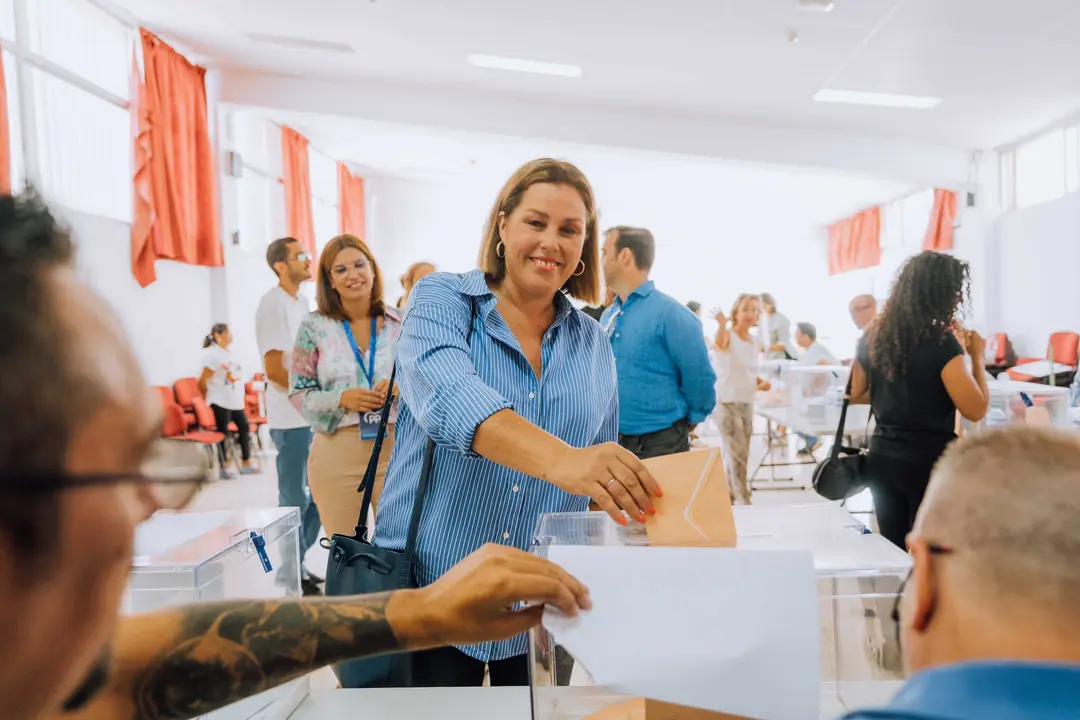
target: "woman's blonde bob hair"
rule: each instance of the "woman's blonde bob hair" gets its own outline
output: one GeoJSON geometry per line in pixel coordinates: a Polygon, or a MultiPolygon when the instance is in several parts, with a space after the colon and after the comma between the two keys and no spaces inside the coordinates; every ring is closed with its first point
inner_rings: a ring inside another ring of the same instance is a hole
{"type": "Polygon", "coordinates": [[[567,185],[578,191],[586,208],[586,225],[581,260],[584,265],[583,273],[570,276],[563,289],[570,297],[589,304],[599,302],[601,286],[596,204],[592,188],[583,173],[571,163],[543,157],[527,163],[517,170],[502,188],[487,221],[480,250],[478,265],[490,282],[497,285],[504,279],[506,272],[505,260],[497,252],[501,239],[499,229],[501,217],[510,215],[516,210],[529,187],[539,183],[567,185]]]}

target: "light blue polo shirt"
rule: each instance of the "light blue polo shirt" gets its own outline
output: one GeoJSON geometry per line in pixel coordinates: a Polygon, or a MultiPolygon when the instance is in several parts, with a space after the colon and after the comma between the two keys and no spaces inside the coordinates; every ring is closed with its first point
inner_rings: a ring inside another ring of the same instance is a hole
{"type": "Polygon", "coordinates": [[[925,671],[914,675],[886,708],[858,711],[846,716],[846,720],[1080,720],[1080,664],[1048,664],[1017,662],[976,662],[953,665],[925,671]]]}

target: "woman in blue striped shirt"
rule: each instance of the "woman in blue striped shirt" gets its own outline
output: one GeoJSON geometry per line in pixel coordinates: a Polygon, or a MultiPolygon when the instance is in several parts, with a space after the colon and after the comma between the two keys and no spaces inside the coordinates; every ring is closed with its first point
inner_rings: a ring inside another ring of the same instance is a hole
{"type": "MultiPolygon", "coordinates": [[[[638,459],[617,445],[618,411],[615,365],[609,341],[599,324],[571,306],[568,296],[595,303],[601,287],[594,193],[584,175],[571,164],[543,158],[524,165],[504,186],[489,217],[480,254],[480,269],[462,275],[435,273],[415,286],[397,350],[402,401],[394,449],[385,483],[374,540],[378,547],[403,550],[428,435],[437,443],[433,475],[428,489],[418,537],[416,578],[425,587],[486,542],[527,549],[540,513],[586,510],[591,499],[621,523],[644,522],[661,490],[638,459]]],[[[487,665],[492,685],[527,685],[526,637],[513,640],[420,653],[414,662],[414,681],[421,686],[481,686],[487,665]]]]}

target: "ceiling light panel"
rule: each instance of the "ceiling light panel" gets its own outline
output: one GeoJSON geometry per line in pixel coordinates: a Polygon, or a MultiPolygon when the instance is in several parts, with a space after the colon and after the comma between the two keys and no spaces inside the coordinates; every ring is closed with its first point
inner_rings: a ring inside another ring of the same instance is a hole
{"type": "Polygon", "coordinates": [[[814,100],[818,102],[912,109],[933,109],[942,103],[942,98],[932,97],[842,90],[828,89],[822,89],[815,94],[814,100]]]}
{"type": "Polygon", "coordinates": [[[480,54],[471,54],[467,56],[467,60],[471,65],[482,68],[575,78],[582,78],[582,70],[580,66],[495,56],[480,54]]]}

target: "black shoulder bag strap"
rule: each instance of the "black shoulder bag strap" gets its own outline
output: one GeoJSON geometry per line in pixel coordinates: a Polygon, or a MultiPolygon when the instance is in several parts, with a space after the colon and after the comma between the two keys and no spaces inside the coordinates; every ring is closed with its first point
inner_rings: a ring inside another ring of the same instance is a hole
{"type": "Polygon", "coordinates": [[[397,366],[395,361],[392,371],[386,398],[382,410],[378,429],[364,477],[356,491],[364,494],[354,536],[363,541],[367,541],[368,528],[366,524],[369,510],[371,504],[380,455],[387,430],[391,406],[393,402],[397,366]]]}
{"type": "Polygon", "coordinates": [[[840,417],[833,444],[830,450],[830,460],[836,460],[841,453],[847,414],[850,401],[850,397],[852,386],[853,373],[851,373],[847,382],[844,395],[840,417]]]}
{"type": "MultiPolygon", "coordinates": [[[[397,366],[395,362],[390,378],[387,398],[383,407],[379,426],[365,475],[357,491],[364,494],[354,536],[366,542],[369,529],[366,524],[371,503],[380,454],[387,429],[393,395],[397,366]]],[[[410,563],[414,552],[427,488],[433,469],[436,444],[430,436],[427,440],[417,491],[412,509],[405,550],[405,556],[410,563]]],[[[467,345],[471,345],[472,326],[476,316],[475,300],[470,297],[470,316],[467,334],[467,345]]]]}

